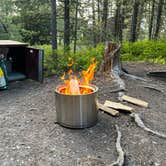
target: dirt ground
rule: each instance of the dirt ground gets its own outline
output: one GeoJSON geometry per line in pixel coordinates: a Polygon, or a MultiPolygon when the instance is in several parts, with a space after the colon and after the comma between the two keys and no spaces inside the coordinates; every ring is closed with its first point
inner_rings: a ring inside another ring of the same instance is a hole
{"type": "MultiPolygon", "coordinates": [[[[115,123],[118,125],[122,133],[122,139],[121,141],[122,147],[125,152],[125,166],[166,166],[166,140],[162,139],[143,130],[137,126],[128,114],[121,113],[119,117],[113,117],[105,113],[99,112],[99,119],[97,125],[91,128],[79,130],[70,129],[59,126],[56,122],[56,116],[54,96],[54,89],[60,80],[56,75],[45,79],[44,83],[42,84],[29,80],[11,83],[8,91],[0,91],[0,166],[102,166],[111,164],[117,159],[117,154],[115,144],[117,135],[115,127],[115,123]]],[[[159,87],[165,87],[164,94],[155,90],[144,88],[138,80],[132,80],[124,76],[123,78],[126,84],[127,91],[125,93],[131,96],[139,98],[149,102],[150,106],[148,109],[132,105],[140,114],[146,126],[152,129],[166,134],[166,79],[147,78],[159,87]]],[[[139,63],[125,63],[124,66],[129,72],[138,76],[146,77],[146,71],[159,70],[166,70],[166,65],[155,65],[148,63],[141,64],[139,63]]],[[[106,99],[114,101],[117,101],[117,93],[110,93],[109,89],[111,82],[109,78],[101,79],[97,78],[94,82],[99,88],[98,99],[103,103],[106,99]]]]}

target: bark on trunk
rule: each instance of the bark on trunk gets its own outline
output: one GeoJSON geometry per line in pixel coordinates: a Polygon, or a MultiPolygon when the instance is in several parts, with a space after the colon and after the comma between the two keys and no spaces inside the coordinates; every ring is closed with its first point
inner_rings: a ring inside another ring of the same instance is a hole
{"type": "Polygon", "coordinates": [[[144,9],[144,1],[142,1],[140,5],[139,14],[137,24],[136,37],[136,39],[138,39],[140,32],[141,22],[143,17],[144,9]]]}
{"type": "Polygon", "coordinates": [[[149,40],[153,39],[152,38],[153,22],[154,18],[154,10],[155,4],[155,0],[153,0],[152,3],[151,16],[149,26],[149,40]]]}
{"type": "Polygon", "coordinates": [[[136,34],[137,20],[139,9],[139,0],[134,0],[133,11],[132,16],[131,29],[131,33],[130,40],[131,42],[135,42],[136,40],[136,34]]]}
{"type": "Polygon", "coordinates": [[[159,31],[161,23],[162,10],[163,6],[163,0],[159,0],[158,9],[157,15],[156,26],[154,36],[155,39],[157,39],[159,34],[159,31]]]}
{"type": "MultiPolygon", "coordinates": [[[[51,7],[52,11],[51,16],[51,24],[52,38],[52,49],[55,60],[56,63],[58,58],[57,55],[57,54],[55,50],[57,50],[57,25],[56,14],[57,16],[56,7],[56,0],[51,0],[51,7]]],[[[55,66],[56,68],[57,64],[57,62],[55,66]]]]}
{"type": "Polygon", "coordinates": [[[96,33],[94,32],[96,32],[95,28],[96,26],[95,13],[95,4],[94,0],[92,0],[92,8],[93,16],[92,14],[93,26],[93,44],[95,48],[96,46],[96,33]]]}
{"type": "Polygon", "coordinates": [[[108,0],[104,0],[103,3],[103,11],[102,24],[102,33],[103,31],[102,36],[102,41],[105,41],[106,40],[106,36],[107,24],[108,10],[108,0]]]}
{"type": "Polygon", "coordinates": [[[76,4],[75,13],[75,22],[74,35],[74,54],[76,52],[77,38],[77,30],[78,16],[78,0],[76,0],[76,4]]]}
{"type": "Polygon", "coordinates": [[[69,0],[64,0],[64,46],[65,50],[69,50],[70,48],[69,49],[70,43],[70,4],[69,0]]]}

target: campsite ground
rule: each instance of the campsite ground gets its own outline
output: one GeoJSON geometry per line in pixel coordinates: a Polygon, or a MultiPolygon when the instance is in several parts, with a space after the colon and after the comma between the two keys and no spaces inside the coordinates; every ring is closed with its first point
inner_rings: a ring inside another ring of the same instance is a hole
{"type": "MultiPolygon", "coordinates": [[[[99,119],[97,125],[91,128],[80,130],[67,129],[60,126],[56,123],[56,117],[54,95],[54,88],[60,81],[59,77],[53,75],[52,77],[46,78],[43,84],[38,83],[34,81],[28,80],[11,83],[9,90],[0,92],[0,166],[36,166],[90,166],[97,166],[108,165],[117,159],[117,154],[115,144],[117,135],[115,127],[115,123],[118,125],[122,133],[121,143],[126,155],[125,156],[125,166],[166,166],[166,141],[139,128],[134,122],[128,114],[121,113],[119,117],[115,117],[99,112],[99,119]]],[[[146,126],[155,130],[166,134],[166,98],[166,79],[147,78],[159,87],[165,87],[164,93],[143,87],[139,80],[132,80],[126,77],[122,77],[126,84],[126,94],[148,101],[150,106],[148,109],[139,107],[132,105],[139,113],[146,126]]],[[[147,63],[125,63],[124,66],[129,72],[138,76],[146,77],[146,71],[159,70],[166,70],[166,66],[147,63]]],[[[107,77],[104,80],[97,77],[94,83],[99,87],[98,99],[103,103],[106,99],[114,101],[117,101],[117,93],[110,93],[109,88],[111,84],[111,78],[107,77]]]]}

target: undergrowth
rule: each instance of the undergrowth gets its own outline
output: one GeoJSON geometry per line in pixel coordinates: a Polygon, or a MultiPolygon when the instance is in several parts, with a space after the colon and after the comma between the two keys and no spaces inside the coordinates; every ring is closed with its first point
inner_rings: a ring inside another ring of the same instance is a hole
{"type": "MultiPolygon", "coordinates": [[[[73,66],[73,70],[77,71],[84,69],[85,69],[89,66],[91,57],[94,57],[99,65],[101,63],[102,57],[104,53],[104,44],[98,44],[95,48],[91,46],[87,47],[83,47],[79,48],[76,53],[73,53],[73,51],[64,52],[64,49],[60,46],[57,51],[53,54],[51,47],[51,45],[39,45],[34,47],[45,49],[44,50],[44,75],[46,76],[54,74],[60,74],[68,70],[67,63],[68,65],[68,57],[72,57],[73,58],[75,62],[73,66]],[[57,54],[58,58],[57,63],[55,60],[55,53],[57,54]]],[[[124,42],[122,45],[121,52],[121,57],[122,61],[132,61],[151,62],[165,64],[166,62],[166,42],[162,41],[139,41],[132,43],[128,42],[124,42]]]]}

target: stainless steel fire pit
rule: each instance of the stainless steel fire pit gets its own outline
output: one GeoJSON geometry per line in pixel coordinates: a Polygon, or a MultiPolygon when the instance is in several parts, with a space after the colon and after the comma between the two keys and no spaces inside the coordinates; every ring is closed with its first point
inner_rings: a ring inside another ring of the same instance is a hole
{"type": "Polygon", "coordinates": [[[97,95],[98,87],[94,86],[95,85],[85,86],[81,86],[79,87],[86,88],[90,88],[92,92],[87,94],[74,95],[70,95],[61,93],[61,91],[66,87],[64,86],[60,85],[56,87],[55,92],[56,111],[57,115],[57,121],[60,125],[71,128],[85,128],[90,127],[96,124],[97,122],[97,116],[98,112],[97,110],[96,99],[97,95]]]}

